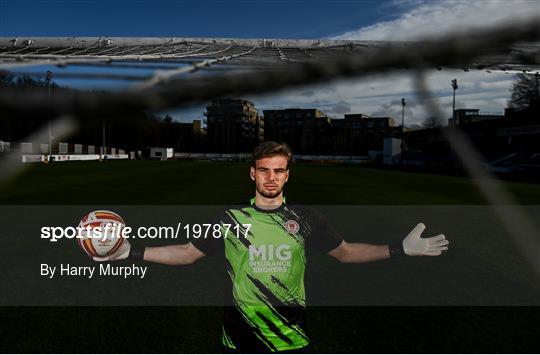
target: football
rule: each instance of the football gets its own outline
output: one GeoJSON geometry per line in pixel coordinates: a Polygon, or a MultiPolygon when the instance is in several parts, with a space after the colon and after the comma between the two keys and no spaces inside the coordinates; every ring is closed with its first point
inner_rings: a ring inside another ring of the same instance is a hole
{"type": "Polygon", "coordinates": [[[117,251],[124,243],[124,239],[121,234],[122,230],[125,226],[124,220],[117,214],[110,211],[101,210],[91,212],[84,216],[79,223],[78,228],[79,234],[77,239],[80,247],[91,257],[105,257],[110,255],[117,251]]]}

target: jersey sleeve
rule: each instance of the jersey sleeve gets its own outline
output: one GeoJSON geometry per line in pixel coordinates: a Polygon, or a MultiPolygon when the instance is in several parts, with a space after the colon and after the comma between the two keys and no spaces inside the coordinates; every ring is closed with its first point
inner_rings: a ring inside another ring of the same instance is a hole
{"type": "MultiPolygon", "coordinates": [[[[223,243],[224,236],[222,231],[219,238],[212,237],[214,225],[218,224],[222,227],[224,223],[231,223],[227,221],[231,218],[225,212],[214,218],[212,224],[212,228],[205,239],[202,235],[200,238],[191,238],[190,241],[197,249],[206,255],[212,255],[224,250],[224,241],[223,243]]],[[[223,228],[220,229],[223,231],[223,228]]]]}
{"type": "Polygon", "coordinates": [[[343,242],[343,238],[326,216],[318,210],[313,208],[304,209],[307,219],[310,225],[310,232],[308,240],[306,242],[307,246],[318,250],[324,253],[328,253],[338,247],[343,242]]]}
{"type": "Polygon", "coordinates": [[[204,238],[203,237],[199,238],[193,238],[189,241],[200,251],[206,255],[211,255],[217,252],[222,249],[223,244],[223,240],[211,237],[204,238]]]}

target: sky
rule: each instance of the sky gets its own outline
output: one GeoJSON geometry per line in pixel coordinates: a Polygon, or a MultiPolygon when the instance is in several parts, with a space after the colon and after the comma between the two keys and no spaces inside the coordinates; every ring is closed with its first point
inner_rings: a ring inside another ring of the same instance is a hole
{"type": "MultiPolygon", "coordinates": [[[[29,36],[221,37],[238,38],[260,38],[394,40],[410,40],[480,26],[490,26],[510,21],[520,21],[533,15],[540,16],[540,0],[468,0],[389,0],[381,1],[359,0],[265,0],[257,1],[239,0],[229,1],[211,0],[189,1],[159,0],[108,0],[0,0],[0,37],[29,36]]],[[[362,113],[375,116],[401,117],[401,97],[406,99],[406,125],[413,126],[424,120],[428,116],[414,94],[410,72],[402,72],[379,77],[367,77],[360,80],[326,84],[318,87],[308,87],[262,96],[246,97],[254,102],[259,110],[290,107],[319,108],[337,119],[348,113],[362,113]]],[[[456,108],[477,108],[484,112],[503,112],[510,95],[512,75],[507,73],[472,71],[435,71],[428,74],[428,83],[441,108],[451,116],[452,92],[450,81],[456,77],[459,84],[456,100],[456,108]]],[[[174,118],[181,121],[203,118],[204,107],[195,106],[171,112],[174,118]]]]}
{"type": "Polygon", "coordinates": [[[58,36],[149,36],[263,38],[319,38],[337,35],[359,28],[358,24],[373,24],[393,16],[387,8],[388,1],[323,0],[267,0],[259,1],[237,0],[230,1],[218,0],[153,0],[0,0],[2,36],[25,35],[58,36]]]}

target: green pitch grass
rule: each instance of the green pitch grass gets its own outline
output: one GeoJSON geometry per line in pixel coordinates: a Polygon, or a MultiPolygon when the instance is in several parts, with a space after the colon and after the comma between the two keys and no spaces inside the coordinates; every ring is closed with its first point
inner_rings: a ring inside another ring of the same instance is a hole
{"type": "MultiPolygon", "coordinates": [[[[531,352],[539,330],[540,312],[538,307],[389,307],[394,299],[398,305],[401,297],[423,297],[422,292],[430,292],[432,297],[441,297],[442,303],[449,302],[456,290],[467,290],[471,304],[480,304],[483,296],[497,304],[514,304],[531,303],[540,298],[540,282],[509,240],[495,239],[496,230],[476,232],[471,225],[469,234],[452,234],[452,251],[440,259],[414,258],[335,269],[334,260],[317,254],[310,262],[312,272],[326,274],[333,291],[345,295],[349,283],[364,283],[365,291],[360,295],[366,303],[385,305],[377,307],[311,307],[308,311],[308,328],[315,352],[459,352],[531,352]],[[423,288],[421,283],[434,278],[435,282],[423,288]],[[518,296],[514,303],[508,301],[509,294],[518,296]],[[380,293],[388,288],[389,294],[380,293]]],[[[253,187],[248,175],[249,165],[242,163],[131,161],[59,163],[50,165],[33,165],[0,189],[0,205],[115,204],[196,205],[211,204],[244,204],[253,194],[253,187]]],[[[0,352],[159,352],[220,352],[221,312],[219,307],[163,307],[41,308],[3,307],[1,311],[0,352]]],[[[290,181],[285,192],[291,202],[307,204],[372,205],[482,205],[486,203],[475,184],[469,178],[395,172],[354,166],[300,164],[292,167],[290,181]]],[[[540,205],[540,185],[504,181],[505,186],[521,205],[540,205]]],[[[220,263],[206,258],[199,267],[210,268],[220,263]]],[[[365,241],[378,242],[377,236],[362,236],[365,241]]],[[[3,291],[9,290],[9,285],[2,285],[3,291]]]]}
{"type": "MultiPolygon", "coordinates": [[[[249,165],[244,163],[149,161],[111,161],[107,162],[76,162],[33,165],[0,189],[0,204],[188,204],[243,204],[253,195],[253,187],[249,177],[249,165]]],[[[406,204],[437,205],[485,205],[485,200],[472,180],[467,178],[369,169],[357,166],[298,164],[291,167],[291,177],[286,189],[286,195],[297,203],[314,204],[397,205],[406,204]]],[[[521,204],[540,204],[540,184],[509,182],[504,184],[521,204]]]]}

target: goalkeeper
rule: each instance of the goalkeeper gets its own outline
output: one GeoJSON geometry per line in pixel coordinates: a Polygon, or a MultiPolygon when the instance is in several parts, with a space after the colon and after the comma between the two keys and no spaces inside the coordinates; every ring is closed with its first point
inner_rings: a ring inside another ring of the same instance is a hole
{"type": "Polygon", "coordinates": [[[188,265],[207,255],[218,253],[226,257],[232,284],[233,306],[225,309],[222,341],[225,352],[277,352],[284,351],[309,352],[309,341],[305,329],[305,299],[304,276],[306,264],[305,248],[315,248],[345,263],[360,263],[402,256],[437,256],[447,249],[449,243],[443,234],[428,238],[420,238],[425,226],[420,222],[400,243],[393,245],[376,245],[360,243],[347,243],[316,211],[286,204],[282,189],[289,178],[289,165],[292,155],[288,145],[271,142],[265,142],[256,147],[253,154],[254,161],[249,173],[256,186],[255,196],[247,207],[227,210],[219,222],[243,228],[247,224],[251,225],[246,238],[231,236],[223,238],[195,239],[192,243],[157,247],[131,247],[127,239],[120,251],[106,258],[94,258],[97,262],[129,258],[171,265],[188,265]]]}

